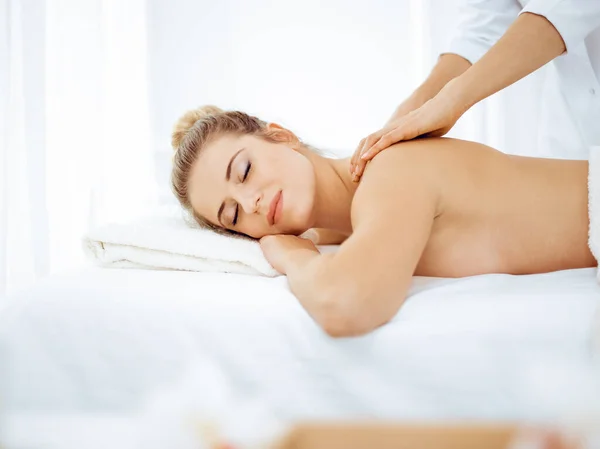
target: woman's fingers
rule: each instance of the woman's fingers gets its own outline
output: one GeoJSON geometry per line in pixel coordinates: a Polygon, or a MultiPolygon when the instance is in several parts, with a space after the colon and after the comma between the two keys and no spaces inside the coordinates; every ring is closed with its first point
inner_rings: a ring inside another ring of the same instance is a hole
{"type": "Polygon", "coordinates": [[[319,230],[315,228],[311,228],[299,236],[301,238],[307,239],[311,241],[316,245],[320,244],[321,237],[320,232],[319,230]]]}
{"type": "Polygon", "coordinates": [[[347,234],[342,233],[331,229],[321,228],[311,228],[299,236],[299,237],[310,240],[316,245],[336,245],[340,244],[348,237],[347,234]]]}

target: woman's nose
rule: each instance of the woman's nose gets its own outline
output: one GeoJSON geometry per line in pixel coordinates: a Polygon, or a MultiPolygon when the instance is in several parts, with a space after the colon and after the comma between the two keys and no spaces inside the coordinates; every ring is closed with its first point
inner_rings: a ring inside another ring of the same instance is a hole
{"type": "Polygon", "coordinates": [[[261,196],[258,192],[254,192],[254,193],[246,195],[242,203],[243,208],[245,213],[249,214],[253,214],[259,211],[261,196]]]}

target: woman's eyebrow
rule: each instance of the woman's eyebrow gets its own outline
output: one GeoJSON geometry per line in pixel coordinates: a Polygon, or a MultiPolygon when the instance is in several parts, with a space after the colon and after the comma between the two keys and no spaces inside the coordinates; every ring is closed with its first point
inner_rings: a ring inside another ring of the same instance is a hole
{"type": "Polygon", "coordinates": [[[236,152],[232,157],[229,162],[227,167],[226,172],[225,180],[228,182],[230,179],[231,172],[231,168],[235,159],[239,153],[245,149],[246,148],[242,148],[236,152]]]}

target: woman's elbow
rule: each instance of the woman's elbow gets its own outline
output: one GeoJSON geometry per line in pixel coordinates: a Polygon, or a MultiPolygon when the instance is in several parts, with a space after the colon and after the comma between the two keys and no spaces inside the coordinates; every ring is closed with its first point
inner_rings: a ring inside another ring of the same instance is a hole
{"type": "Polygon", "coordinates": [[[351,298],[338,295],[330,295],[322,299],[319,313],[314,317],[316,321],[325,333],[334,338],[353,337],[367,334],[380,326],[390,320],[376,320],[372,313],[371,313],[363,307],[359,306],[359,302],[351,298]]]}
{"type": "Polygon", "coordinates": [[[373,329],[367,329],[363,326],[358,326],[354,321],[350,320],[345,316],[341,314],[330,314],[320,318],[318,323],[324,332],[331,337],[335,338],[339,338],[359,336],[367,333],[373,329]]]}

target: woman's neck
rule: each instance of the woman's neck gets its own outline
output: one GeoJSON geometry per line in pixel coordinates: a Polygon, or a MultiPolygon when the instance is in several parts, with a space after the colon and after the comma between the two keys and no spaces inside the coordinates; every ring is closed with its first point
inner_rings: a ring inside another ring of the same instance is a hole
{"type": "Polygon", "coordinates": [[[332,229],[337,231],[350,233],[352,229],[351,220],[351,208],[352,200],[358,184],[352,181],[349,171],[349,158],[339,159],[331,159],[318,156],[313,161],[316,174],[315,219],[314,227],[332,229]]]}

